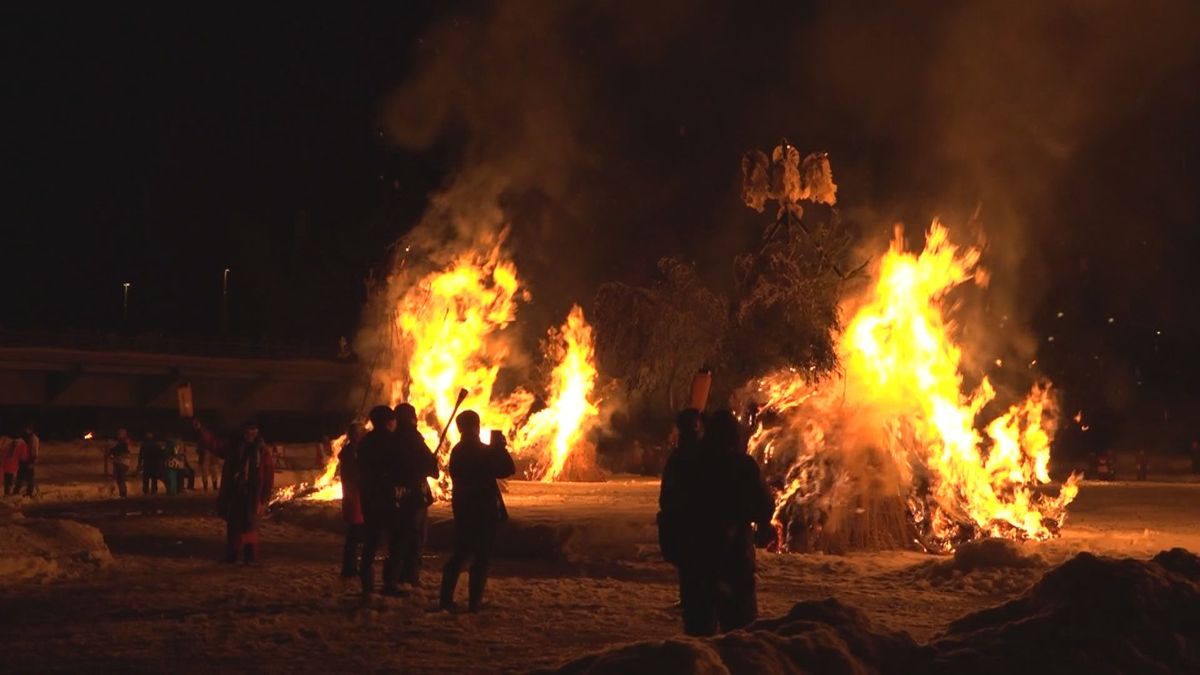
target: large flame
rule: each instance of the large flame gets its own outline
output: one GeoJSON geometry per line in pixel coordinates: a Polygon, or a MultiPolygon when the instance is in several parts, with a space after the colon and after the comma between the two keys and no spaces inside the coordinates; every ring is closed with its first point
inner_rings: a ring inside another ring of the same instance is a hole
{"type": "Polygon", "coordinates": [[[574,451],[585,443],[584,435],[598,414],[592,395],[597,375],[591,327],[585,320],[582,309],[576,305],[571,310],[565,323],[560,330],[551,332],[550,348],[561,351],[562,355],[552,372],[547,407],[533,414],[520,430],[514,442],[518,455],[542,458],[535,472],[544,483],[554,481],[564,475],[568,459],[574,451]]]}
{"type": "Polygon", "coordinates": [[[758,394],[784,423],[760,426],[751,440],[752,452],[770,468],[785,469],[786,479],[779,488],[776,521],[781,530],[799,509],[833,509],[850,476],[838,474],[838,463],[853,463],[855,453],[872,453],[871,470],[904,501],[926,548],[948,550],[961,541],[988,536],[1040,540],[1052,537],[1064,520],[1066,507],[1077,494],[1077,476],[1069,478],[1054,498],[1036,488],[1047,483],[1055,408],[1048,386],[1035,386],[1027,398],[980,427],[979,414],[997,395],[986,376],[974,390],[965,390],[955,326],[942,314],[947,294],[963,282],[982,279],[977,248],[960,249],[949,242],[947,229],[935,221],[920,254],[906,253],[900,231],[879,264],[877,279],[839,340],[840,377],[813,383],[801,373],[783,370],[758,382],[758,394]]]}
{"type": "MultiPolygon", "coordinates": [[[[436,496],[444,497],[451,485],[446,469],[450,450],[459,437],[452,423],[455,411],[474,410],[480,414],[486,441],[495,430],[512,438],[511,450],[532,469],[531,476],[546,481],[561,479],[573,453],[588,448],[585,435],[599,414],[592,396],[596,376],[591,329],[578,306],[573,308],[562,328],[552,330],[546,356],[555,362],[546,393],[546,407],[530,415],[536,397],[522,386],[501,395],[495,391],[497,378],[513,352],[504,330],[514,322],[519,304],[528,299],[514,263],[504,254],[502,237],[459,253],[449,263],[401,289],[391,316],[384,356],[374,375],[393,406],[406,401],[417,409],[419,427],[430,448],[435,448],[441,470],[438,479],[430,481],[436,496]],[[455,408],[460,390],[467,391],[463,402],[455,408]]],[[[285,489],[285,499],[301,496],[306,499],[328,500],[341,498],[335,454],[314,483],[285,489]]],[[[392,283],[405,284],[404,275],[397,275],[392,283]]],[[[337,451],[344,442],[344,437],[333,443],[337,451]]]]}
{"type": "Polygon", "coordinates": [[[430,448],[435,448],[443,471],[436,488],[443,491],[449,483],[445,471],[457,430],[448,429],[449,440],[437,448],[442,430],[450,427],[460,389],[468,393],[458,410],[474,410],[480,414],[485,429],[509,430],[528,410],[534,397],[522,389],[493,403],[493,389],[497,377],[510,352],[509,345],[502,331],[515,320],[518,302],[525,298],[515,265],[503,255],[500,241],[460,254],[444,269],[432,272],[407,289],[398,301],[393,314],[392,342],[388,347],[389,363],[377,373],[390,395],[389,406],[407,401],[417,409],[420,426],[430,448]]]}

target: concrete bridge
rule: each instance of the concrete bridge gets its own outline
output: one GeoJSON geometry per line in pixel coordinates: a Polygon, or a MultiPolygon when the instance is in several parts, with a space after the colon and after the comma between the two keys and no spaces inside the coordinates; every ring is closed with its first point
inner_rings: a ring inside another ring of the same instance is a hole
{"type": "Polygon", "coordinates": [[[124,411],[127,416],[165,419],[178,408],[177,389],[181,383],[190,383],[196,411],[225,424],[247,415],[263,413],[333,419],[357,410],[366,373],[357,363],[310,359],[239,358],[42,347],[0,347],[0,408],[46,417],[60,410],[103,409],[124,411]]]}

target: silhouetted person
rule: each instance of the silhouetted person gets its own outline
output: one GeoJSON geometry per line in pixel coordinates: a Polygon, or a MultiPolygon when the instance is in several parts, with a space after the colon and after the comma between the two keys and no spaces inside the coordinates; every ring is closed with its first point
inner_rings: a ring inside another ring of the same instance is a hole
{"type": "Polygon", "coordinates": [[[36,491],[35,468],[39,458],[40,450],[40,440],[31,424],[27,424],[24,428],[21,437],[26,447],[25,458],[20,462],[14,487],[14,494],[20,492],[22,485],[25,489],[25,496],[32,497],[36,491]]]}
{"type": "Polygon", "coordinates": [[[20,466],[27,456],[27,446],[22,438],[18,437],[10,439],[6,438],[0,451],[3,455],[3,460],[0,464],[3,468],[4,480],[4,495],[8,496],[13,494],[20,466]]]}
{"type": "Polygon", "coordinates": [[[259,530],[260,517],[270,499],[273,488],[274,465],[270,450],[260,435],[258,425],[252,421],[243,424],[241,437],[229,447],[225,460],[221,484],[218,494],[218,513],[227,523],[226,555],[225,562],[236,563],[240,552],[247,565],[258,560],[259,530]]]}
{"type": "Polygon", "coordinates": [[[153,434],[148,432],[139,450],[137,465],[137,469],[142,475],[142,494],[157,494],[159,481],[164,479],[165,452],[162,446],[156,442],[153,434]]]}
{"type": "Polygon", "coordinates": [[[515,474],[515,464],[507,450],[504,435],[493,431],[491,444],[484,444],[480,438],[480,417],[475,411],[465,411],[455,420],[462,439],[452,450],[449,463],[449,473],[452,480],[452,509],[455,523],[454,550],[443,571],[440,599],[440,608],[450,611],[454,606],[454,593],[458,577],[469,560],[469,610],[473,612],[480,610],[488,569],[499,525],[507,516],[497,481],[515,474]]]}
{"type": "Polygon", "coordinates": [[[105,453],[112,466],[112,476],[119,494],[123,498],[127,497],[127,475],[130,463],[131,451],[129,446],[130,440],[126,429],[122,428],[117,430],[115,444],[105,453]]]}
{"type": "Polygon", "coordinates": [[[359,558],[363,540],[364,521],[361,497],[361,481],[358,454],[359,447],[366,432],[364,425],[358,421],[354,421],[347,430],[347,439],[338,456],[338,466],[342,487],[342,513],[346,528],[341,575],[344,578],[353,578],[359,575],[359,558]]]}
{"type": "Polygon", "coordinates": [[[395,413],[390,407],[380,405],[372,409],[368,415],[373,428],[364,437],[358,448],[358,456],[363,516],[363,547],[360,571],[363,596],[369,596],[374,590],[374,559],[382,539],[387,538],[388,554],[383,571],[383,593],[391,595],[399,595],[397,572],[401,558],[403,539],[403,526],[398,505],[398,489],[403,483],[403,455],[397,435],[395,413]]]}
{"type": "Polygon", "coordinates": [[[1143,447],[1139,447],[1136,452],[1135,458],[1136,468],[1136,480],[1143,481],[1147,479],[1148,468],[1149,460],[1147,450],[1143,447]]]}
{"type": "Polygon", "coordinates": [[[682,489],[678,484],[680,474],[676,467],[684,457],[690,457],[700,452],[700,446],[703,433],[702,415],[698,410],[689,408],[678,413],[676,420],[675,445],[665,463],[660,488],[660,510],[657,516],[660,549],[665,560],[672,564],[678,564],[683,538],[687,532],[683,531],[687,515],[682,509],[667,510],[662,504],[676,504],[680,501],[675,495],[682,489]]]}
{"type": "Polygon", "coordinates": [[[720,411],[712,416],[705,428],[703,441],[695,451],[676,452],[664,473],[660,497],[660,508],[677,529],[677,550],[671,554],[678,569],[685,634],[710,635],[743,627],[756,618],[755,559],[753,523],[760,528],[770,528],[773,504],[770,494],[762,480],[757,463],[744,452],[737,420],[730,411],[720,411]]]}
{"type": "Polygon", "coordinates": [[[221,473],[220,462],[224,452],[224,444],[218,435],[203,425],[198,418],[192,418],[192,425],[197,434],[197,442],[196,447],[198,463],[198,468],[203,488],[206,493],[209,489],[210,478],[213,490],[219,489],[219,477],[221,473]]]}
{"type": "Polygon", "coordinates": [[[427,479],[438,477],[438,463],[435,454],[430,450],[417,426],[417,412],[410,403],[402,403],[395,407],[397,422],[397,435],[404,457],[403,497],[399,502],[401,523],[403,528],[403,542],[401,562],[398,571],[398,580],[416,587],[420,585],[421,556],[425,540],[429,506],[434,501],[427,479]]]}

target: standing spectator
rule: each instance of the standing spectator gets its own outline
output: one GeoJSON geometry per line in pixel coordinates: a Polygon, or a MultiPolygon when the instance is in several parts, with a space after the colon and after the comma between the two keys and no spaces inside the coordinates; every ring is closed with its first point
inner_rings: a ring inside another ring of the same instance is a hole
{"type": "Polygon", "coordinates": [[[363,530],[363,547],[359,569],[363,596],[368,598],[374,591],[374,565],[375,555],[382,541],[387,539],[388,555],[383,568],[383,592],[387,595],[400,595],[397,575],[403,552],[403,530],[399,515],[397,491],[406,484],[403,474],[403,458],[396,432],[395,412],[387,406],[381,405],[373,407],[368,416],[373,428],[364,437],[358,447],[360,493],[364,519],[363,530]]]}
{"type": "Polygon", "coordinates": [[[257,563],[259,538],[258,530],[260,518],[271,496],[273,485],[274,464],[268,447],[260,435],[257,423],[252,421],[244,424],[241,438],[229,448],[224,462],[222,479],[218,497],[218,513],[227,522],[227,546],[225,562],[236,563],[240,552],[245,564],[257,563]]]}
{"type": "Polygon", "coordinates": [[[219,477],[221,473],[220,462],[224,455],[225,449],[223,441],[213,432],[202,424],[198,418],[192,418],[192,425],[198,436],[196,449],[197,453],[199,471],[203,488],[206,493],[209,489],[210,478],[213,490],[219,490],[219,477]]]}
{"type": "MultiPolygon", "coordinates": [[[[706,425],[702,442],[692,450],[681,448],[673,455],[661,481],[660,508],[675,531],[665,538],[673,550],[664,552],[677,568],[685,634],[695,636],[710,635],[743,627],[758,617],[755,581],[755,525],[764,536],[772,532],[770,522],[773,511],[773,500],[760,475],[758,464],[745,453],[737,420],[730,411],[716,412],[706,425]]],[[[681,428],[686,420],[680,415],[681,428]]]]}
{"type": "Polygon", "coordinates": [[[361,498],[360,475],[358,455],[358,447],[366,432],[364,424],[355,420],[347,430],[347,439],[338,456],[338,470],[341,479],[343,495],[342,500],[342,511],[346,529],[341,576],[345,578],[353,578],[359,575],[359,559],[364,533],[364,519],[361,498]]]}
{"type": "Polygon", "coordinates": [[[36,491],[35,480],[35,466],[39,458],[40,446],[40,440],[31,424],[27,424],[21,437],[26,447],[26,454],[19,467],[14,488],[14,493],[19,492],[23,485],[25,488],[25,496],[32,497],[36,491]]]}
{"type": "Polygon", "coordinates": [[[116,435],[116,443],[106,451],[106,463],[111,460],[112,466],[112,475],[121,498],[127,498],[127,487],[126,478],[129,466],[131,451],[129,447],[130,441],[126,428],[119,428],[116,435]]]}
{"type": "Polygon", "coordinates": [[[434,501],[427,479],[438,477],[437,457],[429,449],[417,426],[417,414],[414,406],[404,402],[395,407],[397,426],[396,435],[402,451],[404,474],[403,497],[398,503],[403,541],[401,560],[397,576],[398,581],[409,584],[414,588],[420,586],[420,573],[422,552],[425,541],[428,517],[428,507],[434,501]]]}
{"type": "Polygon", "coordinates": [[[175,495],[182,491],[189,482],[194,490],[194,472],[188,463],[182,444],[172,439],[168,439],[164,446],[164,471],[166,480],[167,494],[175,495]]]}
{"type": "Polygon", "coordinates": [[[450,612],[454,607],[454,594],[458,578],[469,560],[469,612],[480,611],[490,561],[500,523],[508,517],[496,480],[512,476],[515,471],[513,459],[507,450],[504,436],[499,431],[493,431],[490,444],[484,444],[480,437],[480,418],[476,412],[469,410],[458,415],[456,422],[462,438],[452,450],[449,465],[449,472],[453,482],[452,507],[454,522],[454,547],[452,555],[444,567],[440,598],[440,608],[450,612]]]}
{"type": "Polygon", "coordinates": [[[20,465],[26,454],[26,447],[22,438],[5,438],[0,438],[0,466],[3,470],[4,478],[4,496],[13,495],[15,481],[20,465]]]}
{"type": "Polygon", "coordinates": [[[158,494],[158,482],[163,479],[164,462],[165,458],[162,446],[156,442],[153,433],[147,432],[144,440],[139,449],[137,469],[142,474],[142,494],[158,494]]]}
{"type": "Polygon", "coordinates": [[[1147,479],[1148,465],[1148,455],[1145,447],[1139,447],[1135,454],[1136,474],[1136,479],[1139,481],[1143,481],[1147,479]]]}

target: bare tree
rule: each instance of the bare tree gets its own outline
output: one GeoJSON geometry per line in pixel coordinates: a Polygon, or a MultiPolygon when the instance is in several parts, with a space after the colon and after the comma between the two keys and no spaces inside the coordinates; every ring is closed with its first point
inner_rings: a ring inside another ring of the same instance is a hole
{"type": "Polygon", "coordinates": [[[597,293],[595,314],[597,357],[605,372],[622,380],[631,395],[651,398],[663,394],[670,411],[682,404],[681,396],[698,368],[713,361],[725,332],[728,309],[726,300],[703,285],[693,265],[674,258],[665,258],[659,261],[660,278],[649,289],[616,282],[603,284],[597,293]]]}

